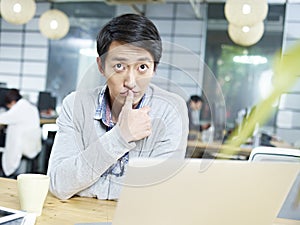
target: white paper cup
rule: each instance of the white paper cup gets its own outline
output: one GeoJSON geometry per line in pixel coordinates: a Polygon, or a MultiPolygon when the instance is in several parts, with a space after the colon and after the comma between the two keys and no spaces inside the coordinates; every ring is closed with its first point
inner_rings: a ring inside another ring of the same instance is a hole
{"type": "Polygon", "coordinates": [[[49,184],[50,180],[49,176],[42,174],[21,174],[17,176],[17,185],[19,198],[21,209],[27,212],[36,214],[36,216],[40,216],[42,213],[43,206],[49,189],[49,184]]]}

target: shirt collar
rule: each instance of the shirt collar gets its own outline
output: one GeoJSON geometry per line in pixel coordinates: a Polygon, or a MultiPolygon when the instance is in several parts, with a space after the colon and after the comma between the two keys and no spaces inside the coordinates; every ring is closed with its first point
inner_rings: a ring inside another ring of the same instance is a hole
{"type": "MultiPolygon", "coordinates": [[[[112,127],[115,125],[112,120],[111,109],[110,110],[109,97],[109,90],[107,85],[105,85],[100,92],[98,98],[98,105],[95,112],[94,119],[98,120],[102,120],[103,123],[108,127],[112,127]]],[[[144,94],[142,98],[136,108],[137,109],[138,109],[144,106],[145,102],[145,95],[147,94],[144,94]]]]}

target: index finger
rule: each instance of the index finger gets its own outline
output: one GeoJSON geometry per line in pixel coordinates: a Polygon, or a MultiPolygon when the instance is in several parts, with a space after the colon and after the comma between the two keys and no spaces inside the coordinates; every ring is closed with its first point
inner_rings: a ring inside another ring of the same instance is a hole
{"type": "Polygon", "coordinates": [[[123,108],[132,109],[133,100],[133,96],[134,96],[132,91],[130,90],[128,90],[128,95],[126,97],[125,102],[123,108]]]}

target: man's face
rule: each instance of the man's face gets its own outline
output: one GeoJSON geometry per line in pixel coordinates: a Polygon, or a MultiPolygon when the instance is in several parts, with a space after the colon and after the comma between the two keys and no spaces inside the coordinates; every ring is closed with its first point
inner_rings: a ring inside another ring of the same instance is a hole
{"type": "Polygon", "coordinates": [[[202,107],[202,102],[200,101],[194,102],[196,101],[191,101],[191,108],[194,110],[200,110],[202,107]]]}
{"type": "Polygon", "coordinates": [[[7,108],[9,109],[13,108],[11,107],[16,104],[16,101],[13,101],[7,104],[6,105],[7,108]]]}
{"type": "Polygon", "coordinates": [[[154,73],[154,61],[152,55],[147,51],[129,44],[124,44],[119,42],[113,41],[110,46],[108,52],[106,56],[104,66],[99,57],[98,56],[97,61],[100,72],[102,72],[106,78],[109,89],[110,97],[112,105],[116,101],[119,103],[123,104],[127,95],[128,95],[128,90],[131,90],[134,94],[134,104],[132,105],[137,105],[143,96],[149,84],[154,73]]]}

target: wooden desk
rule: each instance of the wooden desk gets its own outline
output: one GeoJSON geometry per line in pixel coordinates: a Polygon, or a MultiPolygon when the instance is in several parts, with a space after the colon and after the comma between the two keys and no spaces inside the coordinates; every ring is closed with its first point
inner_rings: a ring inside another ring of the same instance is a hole
{"type": "MultiPolygon", "coordinates": [[[[37,218],[36,225],[60,225],[67,224],[74,225],[75,223],[86,222],[108,222],[112,221],[113,216],[117,203],[113,201],[98,200],[94,198],[75,197],[69,200],[59,200],[49,193],[46,199],[42,214],[41,216],[37,218]]],[[[6,207],[16,209],[20,209],[17,192],[16,180],[3,178],[0,178],[0,205],[6,207]]],[[[273,225],[300,225],[300,221],[289,220],[278,218],[273,225]]]]}
{"type": "Polygon", "coordinates": [[[56,118],[40,118],[40,123],[41,125],[46,124],[55,124],[56,122],[56,118]]]}
{"type": "MultiPolygon", "coordinates": [[[[116,202],[112,201],[96,200],[98,199],[91,198],[75,197],[69,200],[60,200],[55,197],[49,193],[46,199],[43,211],[41,216],[37,218],[36,225],[60,225],[67,224],[74,225],[75,223],[86,222],[107,222],[112,221],[113,214],[116,206],[116,202]]],[[[17,191],[16,180],[3,178],[0,178],[0,205],[6,207],[16,209],[20,209],[17,191]]]]}
{"type": "MultiPolygon", "coordinates": [[[[56,124],[56,118],[40,118],[40,125],[47,124],[56,124]]],[[[7,125],[2,124],[0,124],[0,129],[2,129],[7,125]]]]}

